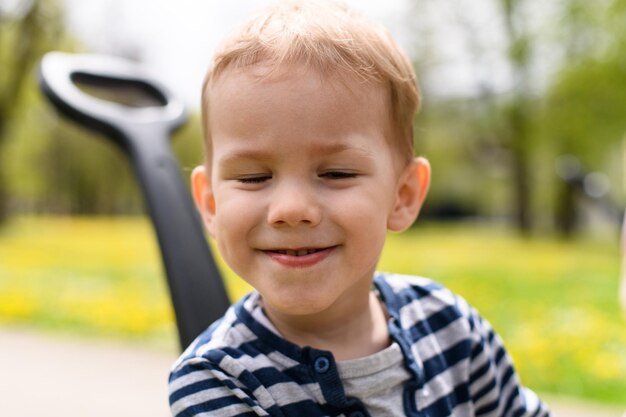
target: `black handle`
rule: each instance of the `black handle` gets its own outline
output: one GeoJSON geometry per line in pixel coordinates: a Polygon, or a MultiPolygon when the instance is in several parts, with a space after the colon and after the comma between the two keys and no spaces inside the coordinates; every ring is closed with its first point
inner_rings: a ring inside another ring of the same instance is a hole
{"type": "Polygon", "coordinates": [[[229,306],[228,297],[204,235],[202,225],[180,174],[180,170],[169,145],[169,134],[186,120],[184,106],[162,85],[145,74],[137,65],[117,59],[92,55],[72,55],[55,52],[45,55],[40,66],[40,81],[43,92],[64,115],[89,128],[104,133],[120,145],[128,157],[140,184],[159,243],[175,312],[181,345],[185,347],[212,322],[219,318],[229,306]],[[158,105],[137,108],[92,97],[77,88],[76,81],[106,86],[112,84],[123,84],[142,89],[156,100],[158,105]]]}

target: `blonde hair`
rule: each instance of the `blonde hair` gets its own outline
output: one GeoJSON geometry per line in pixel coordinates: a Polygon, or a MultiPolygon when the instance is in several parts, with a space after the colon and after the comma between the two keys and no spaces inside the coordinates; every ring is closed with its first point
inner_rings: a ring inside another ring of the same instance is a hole
{"type": "Polygon", "coordinates": [[[413,118],[419,107],[420,99],[415,73],[410,61],[386,30],[350,10],[343,5],[326,1],[291,0],[281,1],[251,19],[221,45],[214,57],[213,62],[205,77],[202,92],[202,114],[207,154],[211,151],[211,139],[209,125],[209,94],[211,87],[227,69],[236,69],[262,64],[276,70],[290,64],[303,63],[318,70],[322,75],[337,74],[357,77],[365,82],[378,82],[388,87],[391,118],[399,153],[408,161],[413,158],[413,118]]]}

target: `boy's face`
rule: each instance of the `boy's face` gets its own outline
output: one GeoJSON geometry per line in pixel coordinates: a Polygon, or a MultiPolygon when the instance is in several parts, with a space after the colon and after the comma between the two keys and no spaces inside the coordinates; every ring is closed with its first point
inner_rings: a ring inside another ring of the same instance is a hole
{"type": "Polygon", "coordinates": [[[358,294],[367,294],[388,229],[400,230],[409,226],[414,219],[426,193],[429,172],[426,160],[416,160],[406,169],[398,163],[401,159],[389,146],[389,115],[385,88],[355,80],[322,77],[315,71],[302,66],[293,66],[269,78],[258,78],[261,68],[225,72],[210,91],[210,128],[212,140],[211,174],[203,168],[196,169],[193,178],[194,195],[210,233],[216,240],[221,253],[232,269],[261,293],[266,307],[274,312],[289,315],[315,314],[333,308],[348,312],[358,294]],[[411,211],[404,210],[407,204],[413,204],[411,211]]]}

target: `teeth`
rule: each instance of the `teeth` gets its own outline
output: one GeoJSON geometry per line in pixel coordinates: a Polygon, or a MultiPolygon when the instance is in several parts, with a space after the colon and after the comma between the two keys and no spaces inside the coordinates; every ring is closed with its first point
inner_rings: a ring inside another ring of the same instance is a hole
{"type": "Polygon", "coordinates": [[[291,256],[303,256],[314,253],[318,251],[318,249],[302,249],[298,250],[277,250],[276,252],[280,254],[283,254],[291,256]]]}

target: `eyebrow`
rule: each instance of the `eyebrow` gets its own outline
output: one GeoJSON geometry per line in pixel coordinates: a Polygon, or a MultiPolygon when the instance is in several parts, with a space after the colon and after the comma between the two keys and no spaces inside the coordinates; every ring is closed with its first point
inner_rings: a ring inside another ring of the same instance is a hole
{"type": "Polygon", "coordinates": [[[228,153],[218,161],[221,165],[232,161],[243,160],[266,160],[271,159],[271,153],[259,150],[243,149],[245,150],[238,150],[228,153]]]}
{"type": "MultiPolygon", "coordinates": [[[[219,160],[219,164],[228,164],[234,161],[249,160],[271,160],[273,156],[271,152],[258,149],[240,149],[227,153],[224,157],[219,160]]],[[[344,143],[334,143],[330,144],[316,146],[314,153],[317,155],[331,155],[346,152],[355,152],[359,154],[363,157],[371,158],[375,156],[372,151],[366,148],[356,146],[352,146],[344,143]]]]}

